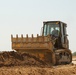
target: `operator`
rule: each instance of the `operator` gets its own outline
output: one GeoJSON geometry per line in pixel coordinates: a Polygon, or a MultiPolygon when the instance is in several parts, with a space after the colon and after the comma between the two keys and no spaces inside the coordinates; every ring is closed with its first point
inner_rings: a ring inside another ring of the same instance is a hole
{"type": "Polygon", "coordinates": [[[52,35],[56,37],[60,36],[59,35],[59,29],[58,31],[55,27],[53,31],[52,30],[52,35]]]}
{"type": "Polygon", "coordinates": [[[55,28],[57,27],[53,28],[52,35],[54,37],[52,37],[54,41],[55,39],[54,46],[56,48],[60,47],[60,44],[61,40],[59,39],[61,39],[59,35],[59,28],[55,28]]]}

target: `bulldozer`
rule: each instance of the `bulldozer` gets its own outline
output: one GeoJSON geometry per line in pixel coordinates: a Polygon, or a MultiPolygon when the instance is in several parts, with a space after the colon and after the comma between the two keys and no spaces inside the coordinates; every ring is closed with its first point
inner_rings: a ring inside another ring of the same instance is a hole
{"type": "Polygon", "coordinates": [[[41,35],[37,34],[38,35],[34,37],[33,33],[31,37],[27,36],[29,35],[27,33],[26,36],[21,35],[21,37],[19,37],[17,33],[16,37],[12,37],[14,36],[12,34],[11,37],[12,49],[16,51],[17,52],[21,53],[25,53],[31,55],[31,57],[33,56],[39,59],[40,60],[50,64],[55,65],[68,64],[72,62],[72,54],[70,49],[69,48],[69,41],[67,36],[68,36],[66,29],[67,28],[67,24],[63,22],[59,21],[44,21],[43,24],[41,35]]]}

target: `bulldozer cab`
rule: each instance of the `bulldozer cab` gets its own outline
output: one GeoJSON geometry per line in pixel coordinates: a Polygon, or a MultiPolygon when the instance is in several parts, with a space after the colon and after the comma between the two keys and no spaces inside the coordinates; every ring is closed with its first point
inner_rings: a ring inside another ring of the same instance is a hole
{"type": "Polygon", "coordinates": [[[50,34],[52,36],[56,36],[54,37],[58,38],[57,47],[60,48],[68,48],[68,41],[67,37],[66,28],[67,27],[66,23],[64,23],[60,21],[46,21],[48,22],[43,22],[43,33],[41,33],[45,36],[49,35],[50,34]]]}

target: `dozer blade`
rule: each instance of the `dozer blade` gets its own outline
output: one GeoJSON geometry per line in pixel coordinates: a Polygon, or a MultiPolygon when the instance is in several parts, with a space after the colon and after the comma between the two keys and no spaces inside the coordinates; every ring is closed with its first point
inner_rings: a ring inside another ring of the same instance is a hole
{"type": "Polygon", "coordinates": [[[21,37],[17,37],[19,36],[17,34],[16,37],[13,37],[11,34],[12,48],[12,49],[16,50],[18,52],[23,52],[31,54],[37,57],[41,60],[54,64],[55,64],[55,55],[53,51],[53,43],[50,35],[46,36],[38,36],[38,35],[37,33],[37,37],[33,37],[33,34],[32,37],[28,37],[28,35],[25,37],[24,38],[22,34],[21,37]]]}
{"type": "Polygon", "coordinates": [[[51,41],[51,37],[49,36],[38,36],[37,34],[37,37],[33,37],[33,34],[32,37],[28,37],[28,35],[25,37],[23,37],[23,35],[20,37],[18,37],[18,35],[15,37],[11,36],[12,45],[12,49],[16,50],[17,51],[25,51],[27,52],[30,51],[28,52],[32,51],[33,52],[38,51],[36,52],[40,51],[44,51],[42,52],[48,51],[46,52],[50,51],[50,53],[53,49],[53,46],[51,41]]]}

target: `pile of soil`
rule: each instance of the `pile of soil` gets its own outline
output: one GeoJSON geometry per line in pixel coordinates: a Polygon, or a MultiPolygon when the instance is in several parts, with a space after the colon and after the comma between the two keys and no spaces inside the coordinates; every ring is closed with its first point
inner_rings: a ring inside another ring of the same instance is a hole
{"type": "Polygon", "coordinates": [[[35,57],[35,56],[25,53],[20,53],[12,51],[10,52],[4,52],[0,53],[0,67],[7,66],[21,66],[19,65],[24,66],[45,66],[47,64],[41,60],[40,59],[35,57]]]}
{"type": "Polygon", "coordinates": [[[26,53],[19,53],[15,52],[11,51],[13,52],[4,52],[0,53],[0,75],[76,75],[76,65],[74,64],[65,65],[51,66],[49,64],[49,66],[43,61],[37,58],[36,57],[26,53]]]}

